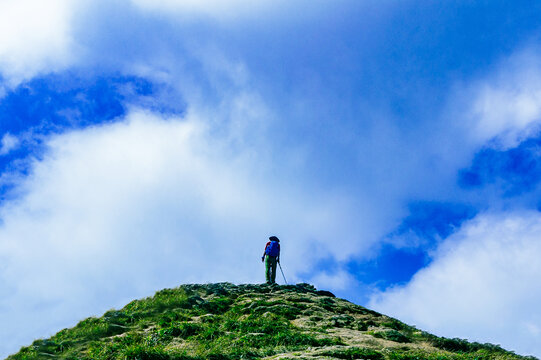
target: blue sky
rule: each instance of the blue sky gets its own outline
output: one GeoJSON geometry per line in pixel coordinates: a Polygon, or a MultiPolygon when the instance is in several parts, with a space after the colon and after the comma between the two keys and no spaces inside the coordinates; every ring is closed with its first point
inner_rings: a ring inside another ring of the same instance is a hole
{"type": "Polygon", "coordinates": [[[2,317],[0,355],[4,357],[36,339],[46,337],[78,321],[162,289],[190,282],[262,282],[263,271],[259,256],[269,234],[282,239],[282,265],[290,282],[308,282],[439,335],[499,344],[518,353],[541,356],[540,266],[541,196],[541,45],[541,5],[534,1],[316,1],[170,0],[66,1],[9,0],[0,3],[0,311],[2,317]]]}

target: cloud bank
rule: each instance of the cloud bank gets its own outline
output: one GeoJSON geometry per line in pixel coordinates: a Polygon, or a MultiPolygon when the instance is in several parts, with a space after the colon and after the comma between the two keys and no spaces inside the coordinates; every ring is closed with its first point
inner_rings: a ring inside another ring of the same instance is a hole
{"type": "Polygon", "coordinates": [[[522,354],[541,354],[541,313],[534,304],[541,302],[541,288],[535,283],[541,272],[538,259],[541,255],[541,246],[538,240],[541,227],[541,216],[535,207],[539,193],[536,166],[541,109],[539,78],[541,74],[541,57],[535,47],[528,47],[499,62],[488,76],[472,81],[450,97],[449,112],[465,130],[465,144],[470,143],[475,165],[470,171],[474,176],[476,171],[482,178],[479,184],[472,182],[461,196],[486,209],[473,219],[462,224],[431,253],[431,264],[417,272],[409,283],[390,287],[371,296],[369,306],[442,336],[465,338],[475,341],[496,343],[522,354]]]}
{"type": "Polygon", "coordinates": [[[541,291],[536,281],[541,275],[539,234],[541,230],[541,217],[538,212],[482,214],[466,224],[439,248],[430,266],[418,272],[406,286],[392,288],[373,297],[370,304],[373,308],[414,324],[420,328],[435,332],[442,336],[466,338],[477,341],[496,343],[523,354],[533,354],[541,352],[541,313],[536,305],[541,301],[541,291]]]}
{"type": "Polygon", "coordinates": [[[0,2],[0,71],[12,85],[16,84],[40,72],[47,72],[60,69],[71,63],[74,57],[74,52],[71,30],[71,24],[75,10],[75,6],[72,2],[64,0],[54,0],[45,2],[37,0],[24,0],[20,1],[8,0],[0,2]]]}
{"type": "Polygon", "coordinates": [[[353,234],[346,233],[354,225],[348,222],[348,204],[344,199],[315,195],[298,184],[275,181],[275,174],[253,154],[233,151],[227,142],[210,135],[208,126],[194,115],[183,119],[162,117],[147,112],[133,111],[124,121],[61,134],[50,139],[43,159],[34,163],[30,175],[21,179],[16,200],[4,202],[0,210],[0,256],[2,260],[2,307],[10,309],[6,321],[14,326],[3,330],[3,352],[15,350],[14,344],[21,344],[46,333],[48,329],[65,327],[84,317],[121,305],[130,299],[150,294],[157,289],[175,286],[180,283],[226,281],[259,282],[261,267],[259,258],[265,239],[262,235],[275,233],[285,239],[283,265],[292,281],[298,280],[295,274],[304,271],[318,257],[307,252],[313,245],[339,257],[351,247],[353,234]],[[333,238],[344,243],[344,248],[333,247],[323,240],[333,238]],[[311,261],[294,261],[309,256],[311,261]],[[31,335],[24,329],[33,329],[31,335]]]}

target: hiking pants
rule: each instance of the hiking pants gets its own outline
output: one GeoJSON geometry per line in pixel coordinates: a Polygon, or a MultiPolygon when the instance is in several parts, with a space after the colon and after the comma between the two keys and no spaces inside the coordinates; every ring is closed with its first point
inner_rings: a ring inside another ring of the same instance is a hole
{"type": "Polygon", "coordinates": [[[270,255],[265,255],[265,267],[266,273],[265,271],[266,283],[271,284],[275,283],[276,274],[277,262],[277,257],[269,256],[270,255]]]}

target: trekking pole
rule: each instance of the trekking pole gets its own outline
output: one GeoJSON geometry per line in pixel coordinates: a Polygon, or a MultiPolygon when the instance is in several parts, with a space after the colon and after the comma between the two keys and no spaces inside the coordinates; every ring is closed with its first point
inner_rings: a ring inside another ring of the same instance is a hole
{"type": "Polygon", "coordinates": [[[281,271],[283,277],[286,284],[287,286],[288,284],[284,274],[280,263],[278,262],[279,267],[281,271]]]}

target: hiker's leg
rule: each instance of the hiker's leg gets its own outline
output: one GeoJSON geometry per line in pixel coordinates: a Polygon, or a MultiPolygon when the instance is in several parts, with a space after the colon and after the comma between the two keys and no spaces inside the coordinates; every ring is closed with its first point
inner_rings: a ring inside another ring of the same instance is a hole
{"type": "Polygon", "coordinates": [[[265,256],[265,275],[266,283],[271,283],[271,265],[270,256],[265,256]]]}
{"type": "Polygon", "coordinates": [[[275,257],[271,257],[272,259],[272,263],[271,282],[274,283],[275,283],[276,274],[277,266],[277,258],[275,257]]]}

